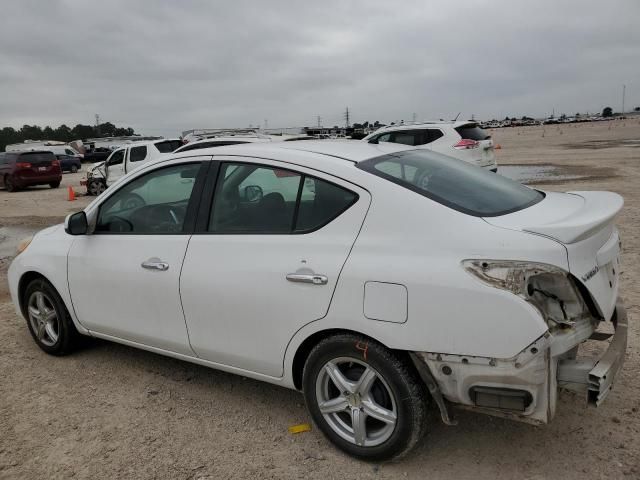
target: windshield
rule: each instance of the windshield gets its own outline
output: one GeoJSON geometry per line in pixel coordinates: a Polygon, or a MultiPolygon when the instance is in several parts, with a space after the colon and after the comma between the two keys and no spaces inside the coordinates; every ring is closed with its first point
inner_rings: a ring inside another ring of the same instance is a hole
{"type": "Polygon", "coordinates": [[[500,175],[451,157],[423,150],[411,150],[382,156],[359,163],[357,167],[416,192],[446,206],[469,215],[487,217],[503,215],[526,208],[544,199],[544,194],[500,175]]]}

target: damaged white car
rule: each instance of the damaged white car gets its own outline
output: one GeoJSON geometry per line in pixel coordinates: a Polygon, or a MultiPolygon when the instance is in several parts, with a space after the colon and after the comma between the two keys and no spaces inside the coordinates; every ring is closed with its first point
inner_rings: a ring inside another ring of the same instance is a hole
{"type": "Polygon", "coordinates": [[[624,202],[618,194],[605,192],[543,193],[479,168],[436,153],[389,144],[307,141],[227,146],[169,155],[132,171],[82,211],[67,217],[66,224],[45,229],[23,244],[9,271],[11,295],[38,346],[48,353],[59,355],[71,352],[79,334],[95,336],[302,391],[314,423],[337,446],[355,456],[377,460],[398,457],[412,449],[425,430],[429,403],[439,410],[444,423],[453,424],[453,406],[538,424],[549,422],[554,415],[560,386],[583,393],[584,401],[598,406],[610,391],[625,357],[628,318],[618,296],[620,241],[614,221],[624,202]],[[577,355],[579,346],[588,340],[604,342],[600,357],[577,355]]]}

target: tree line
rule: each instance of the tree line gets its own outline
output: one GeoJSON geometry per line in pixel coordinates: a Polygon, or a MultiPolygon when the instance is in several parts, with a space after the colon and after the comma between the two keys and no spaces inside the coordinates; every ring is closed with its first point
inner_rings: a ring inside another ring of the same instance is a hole
{"type": "Polygon", "coordinates": [[[117,127],[110,122],[106,122],[97,126],[77,124],[75,127],[71,128],[64,124],[54,129],[49,126],[43,128],[35,125],[24,125],[18,130],[11,127],[5,127],[0,130],[0,152],[5,151],[5,147],[10,144],[21,143],[27,140],[53,140],[65,142],[69,142],[74,140],[91,138],[115,136],[130,136],[135,134],[134,130],[129,127],[125,128],[117,127]]]}

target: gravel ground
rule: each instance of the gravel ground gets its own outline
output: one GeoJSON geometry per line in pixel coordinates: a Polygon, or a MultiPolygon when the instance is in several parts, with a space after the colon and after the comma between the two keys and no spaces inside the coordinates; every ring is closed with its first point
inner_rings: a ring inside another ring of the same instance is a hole
{"type": "MultiPolygon", "coordinates": [[[[548,190],[611,190],[621,193],[627,202],[618,221],[623,240],[622,294],[629,311],[630,331],[626,364],[609,399],[598,409],[584,407],[582,399],[563,392],[555,420],[546,427],[535,427],[465,412],[458,413],[459,427],[446,427],[432,414],[432,427],[416,451],[398,463],[374,465],[355,460],[334,449],[317,430],[292,436],[286,429],[291,425],[309,421],[300,393],[106,342],[88,341],[86,347],[70,357],[51,358],[38,349],[29,336],[24,320],[16,315],[7,295],[6,275],[10,257],[0,259],[0,478],[156,478],[179,479],[218,478],[379,478],[531,479],[640,478],[640,335],[640,287],[637,281],[640,273],[640,123],[637,119],[607,123],[504,129],[493,132],[496,142],[503,147],[497,151],[500,164],[555,164],[579,173],[582,180],[544,180],[548,190]]],[[[81,197],[75,202],[66,202],[66,185],[78,185],[81,174],[65,174],[62,189],[37,188],[15,193],[0,192],[0,224],[6,238],[0,237],[0,245],[17,241],[13,232],[39,228],[60,221],[66,214],[86,205],[91,199],[81,197]]]]}

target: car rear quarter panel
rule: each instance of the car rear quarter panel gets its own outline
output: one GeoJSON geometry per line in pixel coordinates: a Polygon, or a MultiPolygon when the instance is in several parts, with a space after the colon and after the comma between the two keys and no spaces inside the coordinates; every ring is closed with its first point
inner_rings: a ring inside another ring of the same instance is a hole
{"type": "Polygon", "coordinates": [[[509,259],[543,262],[567,268],[566,250],[559,243],[544,237],[493,227],[480,218],[470,216],[454,211],[420,195],[371,175],[366,181],[372,196],[372,203],[359,236],[343,269],[327,316],[303,328],[292,340],[288,353],[312,334],[325,329],[341,328],[366,334],[391,348],[499,358],[511,358],[546,332],[548,327],[535,309],[515,295],[483,284],[462,269],[461,261],[468,258],[509,259]],[[365,282],[387,282],[406,286],[408,294],[408,318],[404,324],[367,319],[363,307],[365,282]]]}

